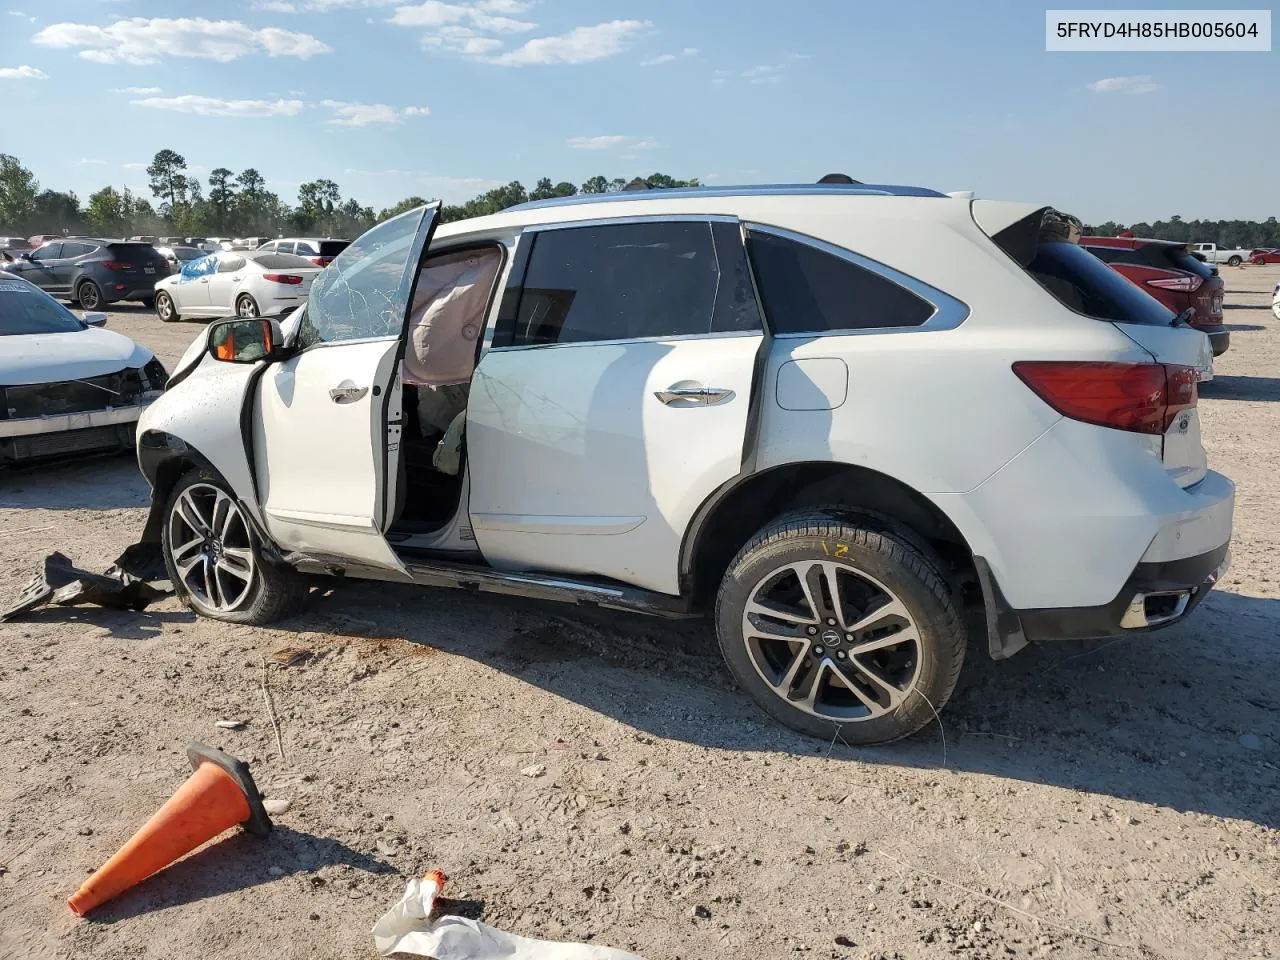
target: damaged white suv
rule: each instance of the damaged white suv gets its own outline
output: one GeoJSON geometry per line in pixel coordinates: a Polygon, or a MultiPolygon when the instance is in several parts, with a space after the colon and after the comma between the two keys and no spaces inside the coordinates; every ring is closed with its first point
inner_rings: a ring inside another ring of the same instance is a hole
{"type": "Polygon", "coordinates": [[[1179,621],[1203,599],[1227,563],[1234,485],[1207,468],[1196,409],[1198,379],[1209,369],[1209,341],[1074,243],[1072,221],[1036,205],[953,198],[919,188],[827,185],[646,191],[534,203],[436,229],[437,206],[385,221],[347,248],[313,285],[307,305],[286,320],[227,320],[193,346],[139,426],[139,461],[155,492],[147,537],[161,542],[177,591],[199,614],[260,624],[290,612],[305,594],[306,574],[333,574],[555,598],[673,616],[711,614],[732,675],[767,712],[802,732],[864,744],[888,741],[917,731],[954,690],[972,622],[998,659],[1037,639],[1120,634],[1179,621]],[[474,260],[465,316],[452,318],[472,372],[452,422],[423,414],[431,387],[405,374],[418,360],[415,320],[464,288],[425,281],[434,268],[474,260]]]}

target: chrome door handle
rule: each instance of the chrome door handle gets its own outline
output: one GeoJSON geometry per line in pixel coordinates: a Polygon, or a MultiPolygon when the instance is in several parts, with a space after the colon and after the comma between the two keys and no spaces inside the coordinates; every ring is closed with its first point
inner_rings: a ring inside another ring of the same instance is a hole
{"type": "Polygon", "coordinates": [[[673,386],[665,390],[655,392],[656,398],[666,405],[678,404],[693,406],[707,406],[726,402],[733,399],[736,393],[732,390],[725,388],[696,387],[690,386],[673,386]]]}
{"type": "Polygon", "coordinates": [[[334,403],[343,404],[351,403],[359,400],[365,396],[368,392],[368,387],[360,387],[353,385],[340,385],[329,390],[329,396],[334,403]]]}

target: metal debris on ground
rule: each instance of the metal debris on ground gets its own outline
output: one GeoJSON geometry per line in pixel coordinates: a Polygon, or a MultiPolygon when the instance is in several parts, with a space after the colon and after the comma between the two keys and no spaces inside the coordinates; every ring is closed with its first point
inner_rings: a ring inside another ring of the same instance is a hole
{"type": "Polygon", "coordinates": [[[45,558],[42,571],[28,583],[14,604],[0,612],[0,623],[15,620],[46,603],[66,606],[85,603],[114,609],[140,611],[152,603],[172,593],[172,586],[165,571],[158,544],[140,543],[128,547],[109,569],[101,574],[77,568],[69,558],[59,552],[54,552],[45,558]]]}
{"type": "Polygon", "coordinates": [[[431,921],[430,916],[446,881],[444,874],[433,871],[423,878],[411,880],[402,898],[378,920],[372,931],[376,948],[382,957],[398,953],[430,957],[436,960],[643,960],[636,955],[597,945],[535,940],[512,934],[470,919],[449,915],[431,921]]]}

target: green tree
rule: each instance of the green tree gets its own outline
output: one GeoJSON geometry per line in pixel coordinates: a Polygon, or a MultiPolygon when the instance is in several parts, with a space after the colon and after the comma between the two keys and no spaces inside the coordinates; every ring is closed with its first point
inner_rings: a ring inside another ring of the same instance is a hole
{"type": "Polygon", "coordinates": [[[538,180],[533,190],[529,192],[528,199],[533,201],[572,196],[579,191],[573,184],[565,181],[554,184],[550,178],[544,177],[538,180]]]}
{"type": "Polygon", "coordinates": [[[83,233],[84,226],[78,198],[74,192],[63,192],[44,189],[36,198],[34,212],[25,232],[32,233],[40,232],[55,233],[83,233]]]}
{"type": "Polygon", "coordinates": [[[377,220],[382,221],[409,211],[418,207],[426,205],[429,201],[419,196],[415,195],[404,199],[400,201],[388,208],[383,209],[378,215],[377,220]]]}
{"type": "Polygon", "coordinates": [[[231,220],[236,198],[232,179],[234,175],[230,169],[223,167],[213,169],[208,179],[209,189],[208,199],[210,220],[216,231],[221,235],[230,229],[231,220]]]}
{"type": "Polygon", "coordinates": [[[601,194],[609,191],[610,187],[610,181],[603,176],[598,175],[591,178],[583,183],[580,188],[580,192],[584,194],[601,194]]]}
{"type": "Polygon", "coordinates": [[[283,220],[288,217],[289,211],[281,212],[282,205],[277,195],[267,190],[265,178],[254,168],[247,168],[236,177],[237,195],[235,199],[235,232],[240,235],[273,235],[277,233],[283,220]]]}
{"type": "Polygon", "coordinates": [[[331,180],[322,178],[304,183],[300,186],[298,194],[298,204],[294,219],[300,232],[310,232],[322,229],[333,220],[334,211],[341,204],[341,197],[338,185],[331,180]]]}
{"type": "Polygon", "coordinates": [[[9,229],[25,228],[35,216],[39,186],[31,171],[26,168],[12,155],[0,153],[0,224],[9,229]]]}
{"type": "Polygon", "coordinates": [[[84,218],[87,224],[95,233],[109,237],[125,237],[132,233],[134,214],[134,197],[127,188],[122,193],[111,186],[107,186],[91,195],[84,213],[84,218]]]}
{"type": "Polygon", "coordinates": [[[146,168],[152,193],[161,203],[161,214],[169,215],[172,210],[181,204],[188,204],[191,200],[192,188],[199,189],[199,182],[186,175],[187,162],[181,155],[170,149],[162,149],[154,155],[152,163],[146,168]]]}

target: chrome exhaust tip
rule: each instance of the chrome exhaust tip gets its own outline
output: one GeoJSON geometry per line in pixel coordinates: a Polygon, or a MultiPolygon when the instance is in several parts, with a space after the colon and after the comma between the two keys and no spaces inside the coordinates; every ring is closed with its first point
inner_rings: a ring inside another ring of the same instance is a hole
{"type": "Polygon", "coordinates": [[[1167,624],[1180,618],[1186,611],[1193,594],[1193,589],[1136,594],[1121,619],[1120,626],[1125,629],[1148,629],[1167,624]]]}

